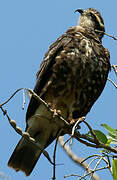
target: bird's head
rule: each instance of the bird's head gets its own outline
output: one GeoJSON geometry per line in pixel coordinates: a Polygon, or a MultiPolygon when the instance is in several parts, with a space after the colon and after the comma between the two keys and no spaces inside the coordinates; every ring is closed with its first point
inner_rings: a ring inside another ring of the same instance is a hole
{"type": "Polygon", "coordinates": [[[93,8],[89,8],[85,10],[79,9],[78,9],[74,12],[76,12],[76,11],[80,13],[79,24],[81,26],[84,28],[88,28],[89,29],[94,30],[97,34],[100,40],[101,40],[104,34],[105,30],[103,18],[102,18],[100,13],[96,10],[93,8]],[[99,31],[100,31],[102,32],[98,32],[99,31]],[[96,31],[96,30],[98,31],[96,32],[96,31]]]}

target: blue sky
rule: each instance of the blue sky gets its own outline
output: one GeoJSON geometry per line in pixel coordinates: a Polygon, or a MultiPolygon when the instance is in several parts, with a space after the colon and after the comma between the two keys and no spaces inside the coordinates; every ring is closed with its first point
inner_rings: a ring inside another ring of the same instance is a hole
{"type": "MultiPolygon", "coordinates": [[[[113,1],[97,0],[99,1],[90,0],[86,1],[80,0],[53,0],[49,1],[43,0],[9,0],[1,0],[0,3],[0,80],[1,84],[0,91],[0,103],[4,102],[16,89],[22,87],[33,88],[35,84],[35,75],[38,70],[43,57],[49,46],[53,42],[70,27],[77,24],[78,14],[74,14],[74,11],[79,8],[85,9],[91,7],[93,7],[99,10],[103,16],[107,33],[117,36],[117,17],[116,12],[117,2],[113,1]]],[[[0,171],[13,180],[22,180],[52,179],[52,167],[42,154],[41,157],[32,173],[28,178],[21,172],[17,173],[11,169],[7,167],[7,162],[20,137],[11,127],[6,119],[0,111],[0,140],[1,144],[0,149],[0,171]]],[[[117,90],[108,81],[102,94],[93,107],[91,111],[87,116],[87,121],[91,124],[94,129],[99,129],[104,131],[100,124],[105,122],[114,128],[117,128],[116,116],[117,108],[117,90]]],[[[56,167],[56,179],[64,180],[64,175],[75,173],[73,174],[82,174],[82,169],[74,164],[67,156],[62,149],[58,145],[57,154],[57,163],[63,163],[63,165],[56,167]]],[[[25,109],[26,110],[22,111],[22,94],[20,93],[5,106],[11,118],[16,120],[17,124],[22,128],[25,129],[25,115],[29,99],[27,99],[25,109]]],[[[117,64],[117,42],[105,36],[103,40],[104,46],[109,49],[111,56],[111,64],[117,64]]],[[[99,151],[85,146],[75,141],[73,142],[73,150],[78,156],[85,157],[91,154],[100,152],[99,151]]],[[[100,177],[104,180],[112,178],[107,170],[99,173],[100,177]]],[[[52,158],[53,148],[53,144],[47,149],[52,158]]],[[[109,75],[110,79],[117,80],[112,71],[109,75]]],[[[77,179],[76,177],[71,179],[77,179]]]]}

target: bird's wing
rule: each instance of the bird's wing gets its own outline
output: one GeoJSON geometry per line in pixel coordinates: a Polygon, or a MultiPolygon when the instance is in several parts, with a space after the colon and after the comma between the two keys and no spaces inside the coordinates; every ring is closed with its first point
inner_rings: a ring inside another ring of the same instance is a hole
{"type": "MultiPolygon", "coordinates": [[[[71,41],[72,37],[69,33],[66,33],[64,34],[53,43],[49,48],[49,49],[45,55],[44,59],[43,60],[41,66],[40,64],[40,69],[37,73],[37,80],[34,90],[34,92],[38,94],[39,96],[42,93],[43,89],[51,76],[52,72],[52,68],[55,63],[56,63],[55,59],[59,52],[62,51],[65,46],[71,41]]],[[[38,108],[39,104],[37,101],[34,97],[32,97],[29,104],[26,115],[26,120],[30,118],[34,113],[37,108],[38,108]]]]}
{"type": "Polygon", "coordinates": [[[37,82],[35,87],[34,90],[38,95],[42,92],[41,91],[43,88],[49,77],[51,73],[52,66],[56,63],[55,59],[59,52],[63,50],[64,46],[65,46],[71,41],[71,37],[69,36],[67,36],[69,35],[65,33],[64,35],[63,35],[54,42],[49,48],[48,52],[46,53],[41,65],[40,64],[40,69],[37,73],[37,82]]]}

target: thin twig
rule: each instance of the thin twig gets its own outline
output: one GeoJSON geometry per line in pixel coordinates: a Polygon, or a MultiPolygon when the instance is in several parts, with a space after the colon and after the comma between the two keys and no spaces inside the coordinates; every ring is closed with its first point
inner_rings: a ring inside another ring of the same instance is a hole
{"type": "Polygon", "coordinates": [[[20,88],[16,90],[4,103],[0,104],[0,108],[4,105],[8,103],[16,94],[18,92],[22,90],[23,89],[25,88],[20,88]]]}
{"type": "Polygon", "coordinates": [[[116,89],[117,87],[117,86],[112,80],[108,78],[108,79],[115,87],[116,89]]]}
{"type": "MultiPolygon", "coordinates": [[[[65,175],[64,178],[73,177],[71,176],[76,177],[82,177],[79,175],[75,174],[71,174],[69,175],[65,175]]],[[[85,179],[85,178],[84,177],[84,179],[85,179]]]]}
{"type": "MultiPolygon", "coordinates": [[[[80,180],[93,173],[94,173],[93,169],[92,171],[83,176],[82,176],[78,179],[80,180]]],[[[108,166],[104,166],[106,167],[100,167],[102,168],[95,169],[95,172],[106,169],[108,169],[108,166]]]]}
{"type": "Polygon", "coordinates": [[[112,65],[112,67],[117,77],[117,65],[112,65]]]}
{"type": "Polygon", "coordinates": [[[72,138],[76,129],[76,128],[81,122],[85,120],[85,117],[82,117],[78,119],[72,129],[72,132],[71,137],[70,146],[72,146],[72,138]]]}
{"type": "Polygon", "coordinates": [[[92,154],[94,155],[91,155],[84,159],[81,163],[82,163],[93,157],[103,158],[103,162],[104,160],[107,165],[108,163],[108,162],[102,155],[96,154],[92,154]]]}
{"type": "MultiPolygon", "coordinates": [[[[89,169],[92,163],[98,159],[100,158],[98,157],[97,157],[93,159],[88,163],[87,169],[89,169]]],[[[84,175],[88,174],[87,173],[87,170],[85,170],[84,175]]],[[[92,179],[94,177],[94,173],[93,172],[93,176],[92,179]]],[[[92,171],[91,169],[89,172],[92,171]]]]}
{"type": "Polygon", "coordinates": [[[104,32],[104,34],[108,36],[109,37],[114,38],[112,39],[117,40],[117,38],[111,35],[104,32]]]}
{"type": "MultiPolygon", "coordinates": [[[[64,146],[64,141],[63,136],[60,136],[59,138],[59,142],[61,146],[61,148],[62,146],[64,150],[67,154],[75,163],[79,165],[85,170],[88,172],[92,171],[91,170],[88,166],[88,164],[84,162],[85,163],[81,163],[83,160],[83,158],[79,157],[74,153],[72,151],[70,147],[71,146],[65,145],[64,146]]],[[[100,180],[99,176],[97,174],[93,174],[93,179],[96,180],[100,180]]]]}
{"type": "MultiPolygon", "coordinates": [[[[90,131],[93,137],[93,138],[87,136],[79,133],[80,132],[76,131],[76,126],[81,122],[79,121],[75,124],[73,128],[72,127],[60,114],[56,113],[56,117],[53,109],[51,109],[49,104],[48,104],[42,99],[33,91],[30,89],[26,89],[27,91],[31,93],[33,97],[37,99],[37,101],[41,102],[47,109],[52,115],[53,118],[55,118],[57,117],[64,122],[65,126],[65,129],[68,134],[71,134],[71,137],[75,137],[78,141],[88,146],[98,148],[103,148],[111,151],[112,152],[117,153],[117,149],[111,147],[101,143],[97,138],[93,130],[89,124],[85,121],[81,121],[84,122],[86,124],[90,131]],[[72,131],[72,135],[71,133],[72,131]]],[[[53,180],[55,180],[55,169],[56,167],[55,162],[57,143],[59,135],[57,138],[55,146],[53,160],[54,158],[54,164],[51,160],[48,154],[45,150],[41,149],[39,145],[34,141],[36,140],[32,138],[27,132],[23,132],[17,125],[16,127],[16,123],[13,119],[12,121],[8,115],[6,110],[4,110],[2,106],[4,105],[12,99],[16,93],[23,89],[24,91],[24,88],[21,88],[19,89],[13,93],[13,95],[6,101],[2,104],[1,103],[0,107],[4,115],[6,115],[7,118],[12,127],[16,130],[15,131],[27,140],[34,144],[38,148],[42,150],[42,152],[45,156],[50,162],[52,165],[53,163],[53,180]]],[[[100,169],[107,168],[105,167],[96,169],[100,161],[99,160],[97,164],[94,169],[95,170],[90,170],[89,166],[86,167],[86,169],[88,172],[88,173],[81,177],[80,178],[80,179],[84,178],[88,175],[91,175],[90,178],[93,174],[94,177],[94,171],[97,171],[98,169],[102,170],[100,169]]],[[[23,98],[23,104],[25,101],[24,96],[23,98]]],[[[86,163],[83,163],[82,166],[83,168],[84,164],[86,163]]],[[[108,164],[108,169],[109,167],[109,162],[108,164]]],[[[76,157],[75,155],[74,162],[76,157]]],[[[64,144],[64,148],[66,147],[64,144]]],[[[93,159],[92,161],[94,161],[93,159]]],[[[72,153],[73,155],[73,152],[72,153]]],[[[81,161],[80,162],[81,164],[81,161]]]]}
{"type": "Polygon", "coordinates": [[[86,145],[92,147],[97,148],[101,148],[106,149],[117,154],[117,149],[109,146],[101,143],[100,141],[99,144],[96,144],[94,139],[91,138],[85,135],[80,134],[80,133],[75,131],[74,138],[86,145]],[[83,140],[82,139],[82,138],[88,141],[94,143],[92,144],[87,142],[83,140]]]}
{"type": "Polygon", "coordinates": [[[89,129],[91,134],[94,138],[95,143],[98,144],[100,143],[98,139],[90,125],[85,121],[82,122],[85,123],[89,129]]]}
{"type": "Polygon", "coordinates": [[[24,89],[22,91],[23,101],[22,108],[24,111],[24,106],[26,102],[25,100],[25,96],[24,89]]]}
{"type": "Polygon", "coordinates": [[[54,149],[53,158],[53,176],[52,180],[55,180],[56,178],[55,174],[56,164],[55,159],[56,161],[56,152],[58,141],[58,139],[63,129],[62,129],[58,132],[57,136],[54,149]]]}
{"type": "Polygon", "coordinates": [[[0,107],[3,113],[7,118],[10,124],[17,133],[26,139],[26,140],[32,142],[30,143],[34,143],[32,144],[37,147],[37,148],[41,150],[44,155],[49,161],[52,165],[53,163],[50,158],[48,153],[46,152],[48,151],[46,151],[40,148],[42,147],[38,146],[40,145],[36,143],[35,139],[30,136],[28,132],[23,132],[21,128],[17,126],[15,121],[13,119],[12,121],[8,114],[6,110],[3,109],[3,107],[0,107]]]}
{"type": "MultiPolygon", "coordinates": [[[[114,148],[107,145],[103,144],[100,142],[97,141],[99,140],[96,140],[97,137],[93,139],[94,138],[89,137],[86,135],[81,134],[77,131],[75,129],[73,137],[80,142],[88,146],[96,148],[103,148],[108,150],[117,154],[117,149],[114,148]]],[[[43,103],[48,110],[48,112],[49,110],[52,114],[54,110],[50,108],[50,106],[35,93],[31,89],[27,89],[26,87],[26,90],[30,92],[34,98],[36,98],[39,102],[43,103]]],[[[59,119],[63,121],[65,125],[65,131],[66,133],[71,135],[72,127],[63,117],[58,114],[59,115],[56,115],[59,119]]],[[[0,108],[5,104],[19,91],[25,88],[21,88],[19,89],[6,101],[2,104],[1,104],[0,108]]],[[[89,127],[92,133],[93,133],[92,129],[89,124],[89,127]]],[[[92,135],[95,137],[95,134],[92,135]]],[[[88,125],[87,121],[86,124],[88,125]]],[[[85,122],[84,120],[83,122],[85,122]]],[[[21,129],[20,130],[21,132],[21,129]]]]}
{"type": "Polygon", "coordinates": [[[84,115],[83,117],[79,118],[76,122],[72,129],[72,136],[73,136],[76,128],[79,124],[85,120],[85,119],[84,115]]]}
{"type": "Polygon", "coordinates": [[[108,167],[111,174],[112,174],[112,168],[109,156],[106,152],[105,155],[107,157],[108,167]]]}
{"type": "MultiPolygon", "coordinates": [[[[53,115],[55,111],[52,109],[51,109],[49,104],[48,104],[33,91],[33,90],[26,88],[27,91],[32,94],[32,95],[35,99],[43,104],[47,109],[49,111],[50,111],[53,115]]],[[[62,116],[59,116],[61,115],[56,113],[56,117],[57,117],[65,123],[65,126],[66,124],[68,128],[70,125],[62,116]]]]}
{"type": "Polygon", "coordinates": [[[103,158],[104,157],[101,157],[96,164],[93,170],[93,172],[90,176],[89,180],[91,180],[91,178],[92,178],[95,171],[98,166],[103,158]]]}
{"type": "Polygon", "coordinates": [[[64,146],[71,140],[72,136],[72,135],[65,141],[63,146],[64,146]]]}
{"type": "Polygon", "coordinates": [[[96,32],[103,33],[107,36],[113,38],[115,40],[117,40],[117,38],[112,35],[108,34],[103,31],[97,30],[94,31],[96,32]]]}

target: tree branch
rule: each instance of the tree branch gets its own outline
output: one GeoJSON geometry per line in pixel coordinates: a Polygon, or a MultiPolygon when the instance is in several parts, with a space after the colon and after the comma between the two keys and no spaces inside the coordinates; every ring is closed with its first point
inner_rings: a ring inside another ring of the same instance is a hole
{"type": "MultiPolygon", "coordinates": [[[[81,163],[83,160],[83,158],[79,157],[75,154],[74,154],[71,149],[67,144],[66,146],[63,138],[63,136],[60,136],[59,138],[59,142],[61,146],[70,158],[78,165],[79,165],[85,170],[89,173],[93,171],[88,167],[88,164],[84,162],[85,163],[81,163]]],[[[93,175],[93,179],[96,180],[100,180],[99,176],[98,175],[94,173],[93,175]]]]}
{"type": "MultiPolygon", "coordinates": [[[[114,148],[107,145],[103,144],[100,142],[98,140],[95,135],[92,128],[91,127],[87,122],[83,121],[80,121],[76,124],[78,125],[82,123],[85,123],[90,130],[92,134],[93,132],[93,137],[95,136],[95,137],[96,138],[92,138],[86,135],[82,134],[79,133],[81,132],[74,130],[74,132],[73,137],[80,142],[88,146],[96,148],[102,148],[108,150],[117,154],[117,149],[114,148]]],[[[66,133],[67,134],[71,135],[73,131],[73,125],[72,125],[59,114],[56,113],[56,117],[54,113],[56,111],[52,109],[51,109],[49,105],[36,94],[33,90],[27,88],[24,90],[26,90],[30,93],[31,93],[34,98],[35,98],[40,102],[44,104],[44,105],[51,114],[52,112],[52,117],[54,118],[58,117],[61,121],[63,121],[65,125],[64,130],[66,133]]],[[[18,127],[17,129],[16,126],[16,122],[13,120],[11,120],[5,110],[3,110],[2,106],[6,104],[8,101],[9,100],[18,92],[24,88],[21,88],[19,89],[6,101],[2,104],[1,103],[0,107],[3,112],[5,116],[6,115],[11,125],[15,130],[18,133],[22,136],[26,136],[27,139],[27,135],[29,140],[30,139],[29,136],[26,132],[22,133],[22,130],[18,127]]],[[[34,142],[36,140],[33,139],[31,139],[34,144],[34,142]]]]}
{"type": "MultiPolygon", "coordinates": [[[[90,125],[85,121],[84,122],[84,117],[79,118],[77,122],[75,124],[71,124],[59,114],[58,115],[57,110],[53,109],[52,110],[49,104],[48,104],[36,94],[33,90],[26,88],[21,88],[17,90],[10,96],[10,98],[0,105],[0,108],[5,116],[6,116],[10,124],[16,132],[26,139],[26,140],[31,142],[32,143],[40,149],[41,149],[42,151],[45,156],[53,166],[53,180],[55,180],[55,158],[57,143],[57,139],[55,146],[53,160],[54,158],[54,164],[51,160],[48,153],[44,150],[43,151],[40,147],[36,142],[34,138],[30,137],[29,133],[25,132],[24,132],[17,126],[15,121],[10,118],[6,110],[3,109],[3,106],[9,102],[20,90],[23,90],[23,108],[25,103],[24,90],[28,91],[35,99],[44,105],[48,112],[49,111],[51,114],[51,118],[53,118],[56,122],[56,116],[58,122],[58,119],[64,123],[63,132],[65,132],[65,134],[69,134],[71,136],[70,138],[74,137],[75,139],[84,144],[87,146],[89,146],[95,148],[101,148],[117,154],[117,149],[112,147],[105,144],[103,144],[99,141],[90,125]],[[82,134],[78,131],[77,130],[79,126],[79,123],[81,126],[83,122],[88,128],[89,129],[92,136],[93,137],[87,136],[89,135],[82,134]]],[[[63,142],[61,141],[61,144],[65,149],[69,155],[77,164],[81,164],[82,159],[80,159],[75,155],[73,153],[64,142],[64,145],[62,144],[63,142]],[[66,148],[67,146],[67,150],[66,148]]],[[[98,178],[96,179],[93,173],[95,173],[86,165],[88,164],[84,163],[83,162],[82,167],[88,171],[88,173],[94,176],[95,180],[100,179],[98,178]]],[[[39,116],[38,113],[37,116],[39,116]]],[[[97,170],[96,167],[95,170],[97,170]]],[[[107,168],[106,166],[105,168],[107,168]]],[[[109,167],[108,168],[109,170],[109,167]]]]}
{"type": "Polygon", "coordinates": [[[48,151],[43,150],[40,148],[39,144],[36,143],[35,139],[30,136],[28,132],[23,132],[21,128],[17,126],[15,121],[13,119],[12,121],[8,114],[6,110],[5,111],[1,105],[0,107],[3,113],[7,118],[10,124],[15,131],[20,135],[26,139],[26,140],[31,142],[31,144],[32,142],[34,146],[38,146],[36,147],[40,149],[43,151],[42,152],[47,159],[48,159],[51,164],[53,164],[53,163],[50,158],[48,153],[46,152],[48,151]]]}

